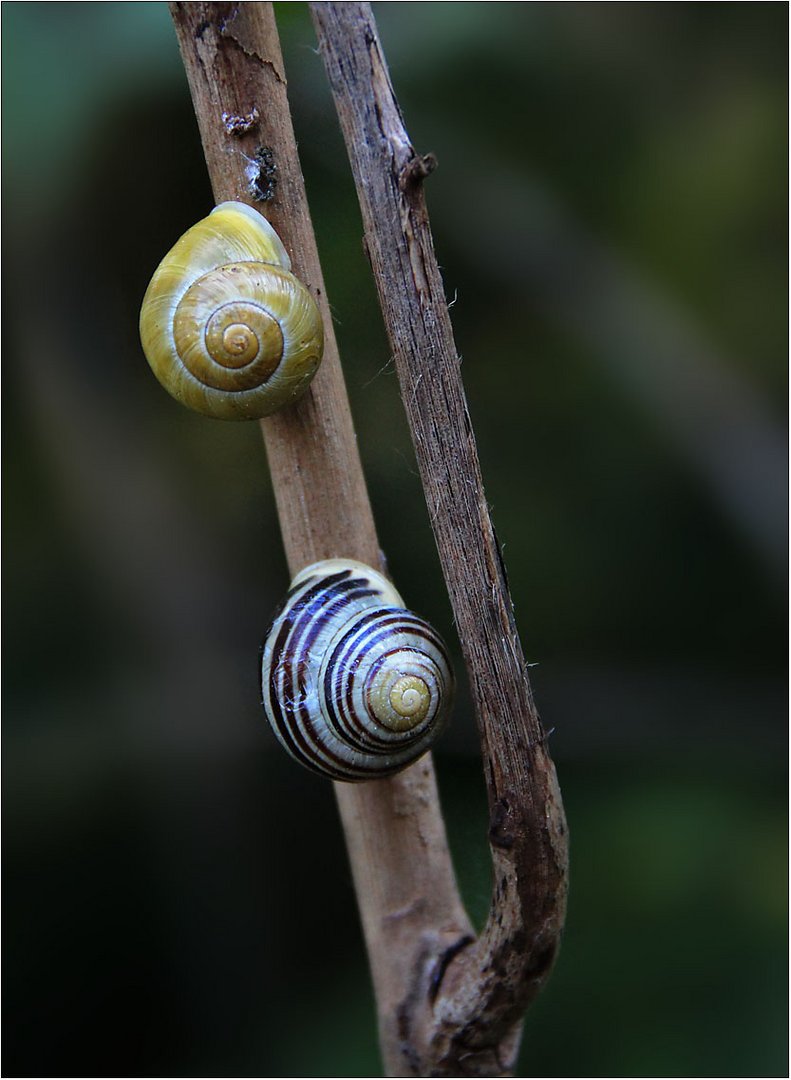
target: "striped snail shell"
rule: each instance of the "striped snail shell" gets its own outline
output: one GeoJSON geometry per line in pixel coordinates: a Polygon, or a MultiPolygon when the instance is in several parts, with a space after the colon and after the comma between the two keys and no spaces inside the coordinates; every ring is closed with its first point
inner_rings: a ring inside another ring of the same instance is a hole
{"type": "Polygon", "coordinates": [[[446,649],[436,632],[420,617],[405,609],[400,595],[382,575],[360,562],[333,559],[308,566],[296,576],[284,604],[270,628],[262,649],[262,704],[273,731],[285,749],[302,765],[333,780],[366,781],[396,773],[425,752],[445,728],[455,684],[446,649]]]}
{"type": "Polygon", "coordinates": [[[257,419],[295,401],[307,387],[320,362],[323,349],[323,329],[318,309],[307,288],[292,275],[290,260],[276,232],[262,215],[244,203],[224,202],[184,234],[159,265],[144,296],[140,319],[141,342],[150,366],[162,385],[178,400],[196,411],[221,419],[257,419]]]}

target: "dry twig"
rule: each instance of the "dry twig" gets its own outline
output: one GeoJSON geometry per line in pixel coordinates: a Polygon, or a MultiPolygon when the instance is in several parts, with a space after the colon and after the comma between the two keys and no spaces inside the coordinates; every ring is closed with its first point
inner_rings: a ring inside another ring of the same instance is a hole
{"type": "MultiPolygon", "coordinates": [[[[463,649],[481,734],[490,807],[490,835],[495,882],[489,919],[476,941],[456,890],[430,756],[390,780],[336,787],[376,990],[383,1055],[389,1075],[506,1075],[514,1062],[520,1016],[551,968],[564,916],[566,859],[565,828],[555,776],[529,690],[502,563],[484,497],[474,439],[461,385],[449,318],[432,244],[421,184],[434,160],[415,154],[401,120],[369,8],[360,4],[315,4],[313,13],[360,194],[367,243],[396,363],[436,538],[463,649]]],[[[260,203],[287,246],[296,272],[319,300],[327,333],[325,360],[310,392],[297,406],[262,422],[288,560],[292,571],[316,559],[343,555],[378,565],[381,560],[355,442],[289,115],[283,66],[271,4],[171,4],[216,198],[260,203]],[[228,118],[255,118],[249,123],[228,123],[228,118]]]]}

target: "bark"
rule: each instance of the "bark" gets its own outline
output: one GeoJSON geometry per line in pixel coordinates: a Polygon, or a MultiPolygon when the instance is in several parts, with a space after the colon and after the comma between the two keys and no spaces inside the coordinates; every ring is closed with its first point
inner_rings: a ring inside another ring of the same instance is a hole
{"type": "MultiPolygon", "coordinates": [[[[501,557],[486,506],[475,445],[423,197],[422,182],[433,162],[414,153],[401,120],[369,8],[358,4],[315,4],[314,17],[361,199],[368,251],[375,274],[478,717],[489,797],[494,886],[490,916],[477,941],[456,890],[430,755],[397,777],[361,785],[336,785],[375,988],[383,1054],[388,1075],[507,1075],[514,1062],[521,1014],[546,977],[556,951],[565,907],[566,831],[554,772],[530,692],[501,557]]],[[[295,273],[310,287],[322,311],[327,338],[324,362],[307,396],[298,405],[261,422],[291,572],[318,558],[344,556],[383,566],[368,503],[290,120],[282,60],[271,4],[171,4],[216,200],[239,199],[264,210],[292,257],[295,273]]]]}
{"type": "Polygon", "coordinates": [[[463,651],[480,732],[490,809],[490,837],[495,885],[489,917],[480,939],[458,956],[447,972],[442,996],[435,1006],[429,1038],[434,1061],[461,1061],[464,1049],[495,1050],[509,1024],[516,1022],[545,979],[556,952],[565,911],[567,857],[565,823],[555,773],[529,687],[526,664],[518,637],[501,554],[488,510],[446,299],[433,247],[423,186],[436,161],[414,151],[394,94],[369,4],[311,4],[311,8],[357,187],[369,255],[399,379],[435,537],[463,651]]]}

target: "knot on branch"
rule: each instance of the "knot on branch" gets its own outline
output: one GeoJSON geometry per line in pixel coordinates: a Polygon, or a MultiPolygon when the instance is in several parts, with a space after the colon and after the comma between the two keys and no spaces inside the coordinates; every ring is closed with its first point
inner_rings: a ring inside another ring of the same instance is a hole
{"type": "Polygon", "coordinates": [[[422,183],[434,170],[438,164],[437,158],[432,152],[425,155],[415,155],[401,169],[399,175],[399,187],[402,192],[406,192],[422,183]]]}

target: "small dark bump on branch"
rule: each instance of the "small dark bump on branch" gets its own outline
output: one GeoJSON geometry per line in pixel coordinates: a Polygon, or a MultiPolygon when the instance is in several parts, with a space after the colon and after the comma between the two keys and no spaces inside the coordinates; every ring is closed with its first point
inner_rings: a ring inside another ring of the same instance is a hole
{"type": "Polygon", "coordinates": [[[511,826],[511,806],[506,798],[500,798],[494,805],[490,819],[490,825],[488,834],[490,843],[494,846],[503,849],[508,849],[514,846],[515,840],[511,826]]]}
{"type": "Polygon", "coordinates": [[[277,167],[272,149],[262,145],[256,151],[252,159],[248,159],[249,163],[245,171],[248,182],[248,189],[251,196],[258,201],[269,201],[273,199],[277,183],[277,167]]]}
{"type": "Polygon", "coordinates": [[[399,173],[399,187],[404,192],[421,184],[437,167],[438,161],[433,152],[423,155],[417,155],[409,160],[399,173]]]}

